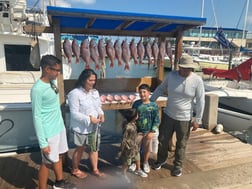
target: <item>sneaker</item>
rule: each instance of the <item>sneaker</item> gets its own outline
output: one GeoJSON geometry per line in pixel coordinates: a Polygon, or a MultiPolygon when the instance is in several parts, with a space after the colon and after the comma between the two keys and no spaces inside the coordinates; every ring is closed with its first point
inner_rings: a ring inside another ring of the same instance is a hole
{"type": "Polygon", "coordinates": [[[152,167],[154,170],[158,170],[162,168],[161,167],[165,164],[166,164],[166,160],[165,162],[159,163],[160,162],[155,162],[152,167]]]}
{"type": "Polygon", "coordinates": [[[75,184],[68,182],[64,180],[60,181],[56,181],[53,186],[53,189],[77,189],[75,185],[75,184]]]}
{"type": "Polygon", "coordinates": [[[136,169],[136,165],[137,164],[133,163],[129,166],[129,171],[134,172],[136,169]]]}
{"type": "Polygon", "coordinates": [[[122,175],[122,176],[126,183],[131,183],[131,181],[127,175],[122,175]]]}
{"type": "Polygon", "coordinates": [[[182,175],[182,168],[175,168],[173,169],[171,174],[173,175],[171,176],[175,176],[178,177],[182,175]]]}
{"type": "Polygon", "coordinates": [[[144,178],[149,176],[148,175],[148,173],[147,175],[144,171],[140,169],[140,170],[133,171],[135,172],[133,173],[144,178]]]}
{"type": "Polygon", "coordinates": [[[150,172],[150,168],[149,163],[144,163],[143,165],[143,169],[145,173],[149,173],[150,172]]]}

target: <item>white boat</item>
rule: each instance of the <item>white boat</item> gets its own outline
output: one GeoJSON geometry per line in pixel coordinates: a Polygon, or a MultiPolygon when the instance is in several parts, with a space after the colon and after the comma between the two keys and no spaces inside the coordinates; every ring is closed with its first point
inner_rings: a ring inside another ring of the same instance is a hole
{"type": "Polygon", "coordinates": [[[232,58],[230,64],[229,61],[229,55],[212,55],[212,52],[216,51],[216,49],[214,49],[207,47],[202,47],[204,46],[199,47],[192,44],[192,45],[183,47],[184,51],[192,56],[195,63],[198,63],[199,67],[200,68],[196,71],[200,71],[205,68],[211,68],[227,70],[229,69],[229,63],[231,67],[231,68],[241,64],[242,63],[250,58],[251,57],[243,55],[241,56],[236,56],[232,58]],[[208,52],[210,54],[202,53],[204,52],[208,52]]]}
{"type": "Polygon", "coordinates": [[[236,67],[230,70],[226,71],[216,69],[208,70],[210,74],[216,77],[220,77],[232,79],[233,80],[213,79],[204,81],[206,93],[215,94],[219,96],[218,115],[218,122],[223,124],[226,131],[240,131],[249,129],[252,125],[252,108],[251,110],[252,104],[252,77],[251,73],[252,59],[249,59],[236,67]]]}
{"type": "MultiPolygon", "coordinates": [[[[29,60],[31,49],[31,43],[33,38],[32,34],[28,34],[23,31],[23,26],[28,23],[39,24],[47,24],[42,12],[33,10],[31,14],[27,8],[26,0],[9,0],[9,1],[0,1],[0,72],[0,152],[7,152],[34,147],[38,145],[32,119],[30,99],[30,95],[29,95],[31,87],[35,81],[39,78],[41,74],[39,69],[34,69],[30,63],[29,60]]],[[[40,52],[40,56],[47,54],[54,54],[54,41],[50,36],[43,34],[38,36],[40,52]]]]}
{"type": "Polygon", "coordinates": [[[218,117],[218,123],[222,123],[224,126],[224,130],[229,131],[240,131],[245,130],[252,126],[252,82],[250,81],[239,81],[241,82],[226,80],[213,80],[209,81],[204,81],[206,93],[211,94],[215,94],[219,96],[218,117]]]}

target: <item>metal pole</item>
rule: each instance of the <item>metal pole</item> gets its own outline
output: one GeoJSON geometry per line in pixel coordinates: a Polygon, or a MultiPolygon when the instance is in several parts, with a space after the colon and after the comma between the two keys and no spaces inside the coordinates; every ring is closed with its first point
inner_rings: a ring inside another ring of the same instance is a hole
{"type": "MultiPolygon", "coordinates": [[[[203,18],[204,14],[204,0],[202,0],[201,13],[201,18],[203,18]]],[[[201,42],[202,28],[202,24],[200,27],[199,41],[199,46],[201,46],[201,42]]]]}
{"type": "Polygon", "coordinates": [[[249,0],[247,0],[246,3],[246,9],[244,22],[243,33],[242,38],[241,45],[242,47],[243,43],[245,36],[246,24],[247,20],[248,8],[249,4],[249,0]]]}

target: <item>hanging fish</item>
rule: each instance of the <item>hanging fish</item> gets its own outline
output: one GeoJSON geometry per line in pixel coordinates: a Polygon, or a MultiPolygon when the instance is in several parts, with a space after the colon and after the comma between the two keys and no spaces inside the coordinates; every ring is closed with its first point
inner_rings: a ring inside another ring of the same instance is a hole
{"type": "Polygon", "coordinates": [[[134,64],[137,64],[138,63],[137,56],[137,49],[135,44],[134,39],[132,39],[129,46],[130,50],[131,59],[132,57],[134,61],[134,64]]]}
{"type": "Polygon", "coordinates": [[[90,57],[90,52],[88,39],[83,39],[85,40],[82,40],[80,48],[80,51],[81,57],[86,64],[85,69],[89,69],[90,67],[91,58],[90,57]]]}
{"type": "Polygon", "coordinates": [[[146,55],[148,59],[148,70],[150,66],[150,65],[152,62],[152,52],[151,45],[149,41],[147,41],[145,45],[145,49],[146,55]]]}
{"type": "Polygon", "coordinates": [[[169,58],[170,64],[172,65],[173,64],[172,57],[172,47],[170,41],[166,40],[166,53],[169,58]]]}
{"type": "Polygon", "coordinates": [[[161,41],[159,45],[159,54],[158,54],[160,61],[160,65],[163,66],[164,64],[164,58],[166,53],[165,46],[165,42],[163,41],[161,41]]]}
{"type": "Polygon", "coordinates": [[[100,68],[99,61],[99,57],[98,48],[96,43],[94,39],[91,39],[89,46],[90,50],[90,55],[91,59],[95,64],[95,69],[99,70],[100,68]]]}
{"type": "Polygon", "coordinates": [[[113,44],[111,40],[108,40],[106,46],[106,51],[108,56],[110,60],[110,67],[113,67],[114,65],[115,54],[115,50],[113,46],[113,44]]]}
{"type": "Polygon", "coordinates": [[[106,65],[105,64],[106,49],[104,43],[103,39],[99,39],[98,43],[98,47],[99,59],[102,66],[106,65]]]}
{"type": "Polygon", "coordinates": [[[75,39],[73,39],[72,44],[72,51],[74,55],[76,58],[76,63],[79,63],[80,59],[80,48],[77,40],[75,39]]]}
{"type": "Polygon", "coordinates": [[[122,60],[124,61],[125,65],[124,70],[129,70],[130,53],[130,50],[126,40],[123,40],[121,47],[122,45],[122,60]]]}
{"type": "Polygon", "coordinates": [[[122,64],[122,50],[121,45],[119,39],[117,39],[114,44],[115,54],[115,56],[118,62],[118,66],[121,66],[122,64]]]}
{"type": "Polygon", "coordinates": [[[142,39],[140,39],[137,45],[137,52],[140,65],[141,64],[143,63],[144,53],[145,55],[145,50],[144,46],[142,42],[142,39]]]}
{"type": "Polygon", "coordinates": [[[151,47],[152,49],[152,54],[154,61],[154,65],[156,68],[157,64],[157,61],[159,52],[158,45],[156,41],[157,40],[154,40],[151,47]]]}
{"type": "Polygon", "coordinates": [[[67,39],[69,38],[65,38],[63,44],[63,49],[65,56],[66,58],[67,56],[68,62],[69,63],[71,63],[72,55],[72,46],[69,40],[67,39]]]}

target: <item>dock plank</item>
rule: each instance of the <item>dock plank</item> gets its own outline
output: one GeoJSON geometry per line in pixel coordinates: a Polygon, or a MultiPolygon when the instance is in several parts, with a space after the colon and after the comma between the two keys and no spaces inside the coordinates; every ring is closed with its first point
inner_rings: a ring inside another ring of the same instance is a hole
{"type": "MultiPolygon", "coordinates": [[[[238,139],[226,133],[214,134],[204,129],[199,129],[195,132],[192,132],[188,143],[186,154],[186,158],[184,163],[183,172],[184,175],[196,174],[209,171],[241,164],[252,162],[252,145],[246,144],[242,142],[238,139]]],[[[102,180],[97,178],[91,174],[90,165],[87,153],[84,153],[80,168],[88,173],[88,177],[82,181],[72,176],[71,176],[69,168],[64,168],[64,177],[76,184],[78,188],[97,188],[118,188],[123,189],[140,188],[147,183],[156,182],[160,179],[171,178],[170,170],[171,172],[174,153],[170,151],[167,163],[161,170],[157,171],[152,170],[149,174],[148,178],[141,178],[130,173],[127,173],[135,185],[130,185],[122,182],[120,175],[121,171],[121,162],[118,158],[119,144],[102,144],[100,152],[99,165],[100,169],[108,175],[106,180],[102,180]]],[[[9,189],[23,188],[28,189],[37,188],[38,182],[37,174],[39,168],[40,156],[40,152],[29,152],[6,157],[2,156],[0,158],[0,188],[9,189]]],[[[50,189],[55,179],[53,171],[49,172],[48,188],[50,189]]],[[[68,153],[68,165],[71,165],[71,156],[73,152],[72,148],[68,153]]],[[[150,165],[156,160],[156,154],[151,154],[150,165]]]]}

